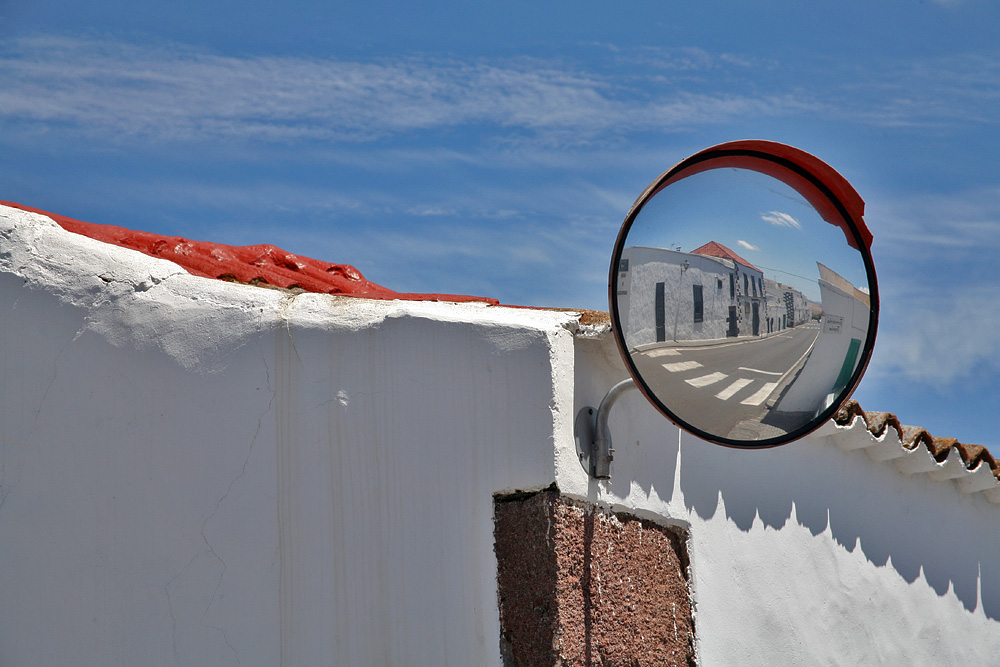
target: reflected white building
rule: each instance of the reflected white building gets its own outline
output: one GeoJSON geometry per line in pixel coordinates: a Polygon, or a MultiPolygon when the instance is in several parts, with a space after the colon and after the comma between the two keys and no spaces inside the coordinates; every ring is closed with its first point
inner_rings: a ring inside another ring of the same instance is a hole
{"type": "Polygon", "coordinates": [[[767,309],[770,332],[778,331],[803,324],[813,317],[813,311],[810,307],[807,297],[801,292],[790,286],[765,278],[764,282],[767,298],[767,309]]]}
{"type": "Polygon", "coordinates": [[[778,411],[816,413],[826,408],[850,381],[860,360],[860,352],[867,337],[871,311],[870,296],[828,267],[817,262],[823,311],[818,337],[794,383],[775,407],[778,411]],[[836,378],[831,386],[829,378],[836,378]]]}
{"type": "Polygon", "coordinates": [[[766,335],[807,321],[810,315],[805,296],[789,287],[764,279],[762,271],[725,246],[712,241],[689,253],[657,247],[631,246],[623,249],[616,288],[620,315],[629,347],[673,341],[707,340],[766,335]]]}

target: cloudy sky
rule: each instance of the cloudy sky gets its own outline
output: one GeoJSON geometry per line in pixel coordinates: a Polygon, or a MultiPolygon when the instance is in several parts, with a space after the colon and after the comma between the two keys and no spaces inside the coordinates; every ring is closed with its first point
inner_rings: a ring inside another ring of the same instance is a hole
{"type": "Polygon", "coordinates": [[[80,219],[238,245],[267,242],[319,259],[353,264],[369,279],[395,290],[485,295],[512,304],[606,309],[607,270],[615,234],[633,200],[657,174],[687,155],[723,141],[756,137],[791,144],[815,154],[841,172],[865,198],[882,300],[882,318],[874,360],[856,395],[865,409],[896,412],[902,421],[968,442],[1000,446],[993,423],[1000,405],[1000,314],[996,260],[1000,245],[1000,44],[1000,5],[984,0],[851,2],[574,2],[433,3],[176,0],[170,2],[0,0],[0,197],[80,219]]]}

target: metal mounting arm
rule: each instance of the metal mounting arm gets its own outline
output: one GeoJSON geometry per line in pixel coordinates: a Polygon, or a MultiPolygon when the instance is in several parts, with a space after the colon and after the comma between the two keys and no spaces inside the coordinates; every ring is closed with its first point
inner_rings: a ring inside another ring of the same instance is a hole
{"type": "Polygon", "coordinates": [[[596,410],[589,406],[584,407],[578,414],[575,421],[575,435],[577,450],[581,463],[590,476],[599,479],[610,479],[610,466],[614,453],[608,421],[611,408],[620,396],[628,390],[636,388],[634,380],[630,378],[617,383],[609,390],[596,410]]]}

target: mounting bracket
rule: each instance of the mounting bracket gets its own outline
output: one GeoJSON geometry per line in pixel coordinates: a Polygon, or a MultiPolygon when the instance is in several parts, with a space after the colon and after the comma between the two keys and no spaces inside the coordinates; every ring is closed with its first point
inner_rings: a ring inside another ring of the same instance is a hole
{"type": "Polygon", "coordinates": [[[590,476],[599,479],[611,479],[610,468],[614,453],[608,420],[611,407],[624,392],[637,388],[634,380],[630,378],[617,383],[609,390],[596,410],[590,406],[586,406],[580,410],[575,419],[574,434],[579,459],[584,468],[590,476]]]}

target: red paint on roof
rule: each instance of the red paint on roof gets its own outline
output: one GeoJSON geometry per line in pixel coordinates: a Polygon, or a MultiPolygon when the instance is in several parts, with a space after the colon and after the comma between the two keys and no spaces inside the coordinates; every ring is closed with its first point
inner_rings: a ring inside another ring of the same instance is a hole
{"type": "Polygon", "coordinates": [[[103,242],[138,251],[150,256],[170,260],[196,276],[255,284],[263,283],[284,288],[300,288],[306,291],[378,299],[392,299],[422,301],[479,302],[500,305],[497,299],[463,295],[399,293],[366,280],[355,267],[345,264],[333,264],[290,253],[272,245],[232,246],[131,230],[121,227],[84,222],[13,202],[0,201],[4,205],[47,216],[66,230],[103,242]]]}
{"type": "Polygon", "coordinates": [[[692,251],[692,254],[697,254],[725,258],[743,265],[755,271],[761,271],[727,247],[714,241],[712,241],[692,251]]]}

